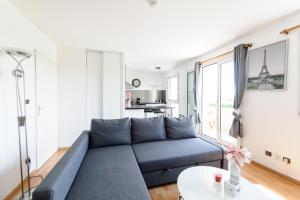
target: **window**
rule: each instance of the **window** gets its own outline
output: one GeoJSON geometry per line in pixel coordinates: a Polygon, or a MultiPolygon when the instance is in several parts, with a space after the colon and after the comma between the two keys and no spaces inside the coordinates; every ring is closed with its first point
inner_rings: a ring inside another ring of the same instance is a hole
{"type": "Polygon", "coordinates": [[[194,93],[193,89],[194,87],[194,71],[192,71],[187,73],[187,115],[190,116],[194,116],[195,113],[194,108],[195,110],[194,93]]]}
{"type": "Polygon", "coordinates": [[[202,121],[202,133],[207,135],[217,140],[232,143],[236,143],[236,139],[230,136],[229,133],[231,125],[233,118],[232,112],[233,112],[234,88],[234,70],[233,61],[227,61],[225,62],[219,62],[202,68],[202,121]]]}
{"type": "Polygon", "coordinates": [[[178,112],[178,103],[179,105],[178,96],[178,76],[173,76],[175,77],[168,78],[168,85],[167,90],[168,104],[173,107],[175,108],[173,109],[172,110],[172,116],[174,117],[178,117],[179,113],[178,112]]]}
{"type": "Polygon", "coordinates": [[[177,76],[175,77],[169,78],[168,81],[168,100],[170,101],[174,101],[178,102],[178,78],[177,76]]]}

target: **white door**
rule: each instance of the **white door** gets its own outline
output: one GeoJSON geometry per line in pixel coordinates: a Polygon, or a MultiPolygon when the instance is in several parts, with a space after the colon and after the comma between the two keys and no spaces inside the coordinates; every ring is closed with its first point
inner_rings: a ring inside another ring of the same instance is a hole
{"type": "Polygon", "coordinates": [[[42,166],[57,150],[58,145],[57,130],[57,126],[58,122],[57,118],[58,114],[57,99],[57,66],[55,61],[37,52],[36,61],[36,110],[37,122],[36,126],[37,144],[37,166],[38,168],[42,166]]]}
{"type": "Polygon", "coordinates": [[[103,62],[103,53],[99,51],[92,51],[88,50],[86,53],[87,58],[86,75],[87,80],[86,81],[86,113],[87,117],[86,128],[88,131],[90,128],[91,119],[97,119],[102,118],[102,88],[103,82],[102,84],[103,62]]]}

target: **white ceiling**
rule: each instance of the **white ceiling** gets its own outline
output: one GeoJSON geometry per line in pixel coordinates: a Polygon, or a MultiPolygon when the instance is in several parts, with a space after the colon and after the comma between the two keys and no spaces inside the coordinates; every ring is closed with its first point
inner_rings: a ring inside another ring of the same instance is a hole
{"type": "Polygon", "coordinates": [[[24,0],[9,0],[47,34],[60,45],[69,45],[102,50],[124,51],[126,58],[126,63],[128,67],[141,70],[154,70],[154,66],[161,66],[166,70],[178,63],[206,52],[236,38],[253,31],[260,26],[273,21],[299,9],[300,5],[300,0],[160,0],[157,6],[151,7],[147,0],[24,0]]]}

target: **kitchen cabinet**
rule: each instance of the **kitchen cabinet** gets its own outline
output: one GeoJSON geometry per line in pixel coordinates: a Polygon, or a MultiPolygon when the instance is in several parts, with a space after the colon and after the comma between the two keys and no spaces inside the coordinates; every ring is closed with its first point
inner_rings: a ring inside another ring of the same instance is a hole
{"type": "Polygon", "coordinates": [[[144,110],[145,109],[125,109],[124,115],[125,117],[136,118],[143,118],[145,117],[144,110]]]}

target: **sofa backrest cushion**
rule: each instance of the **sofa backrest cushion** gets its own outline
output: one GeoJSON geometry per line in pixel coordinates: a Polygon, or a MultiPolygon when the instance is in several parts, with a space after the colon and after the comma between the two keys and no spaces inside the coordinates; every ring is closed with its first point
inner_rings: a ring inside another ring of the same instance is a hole
{"type": "Polygon", "coordinates": [[[113,119],[109,120],[105,119],[93,119],[91,123],[90,140],[90,146],[91,148],[108,146],[121,145],[126,145],[131,144],[131,134],[130,119],[128,118],[125,118],[121,119],[113,119]]]}
{"type": "Polygon", "coordinates": [[[131,118],[131,123],[132,143],[138,143],[154,141],[166,140],[167,139],[165,130],[164,125],[164,119],[161,117],[155,117],[153,118],[131,118]]]}
{"type": "Polygon", "coordinates": [[[173,139],[171,140],[190,138],[195,138],[197,137],[192,118],[188,117],[176,118],[170,118],[166,117],[165,120],[165,126],[166,132],[168,139],[173,139]]]}

